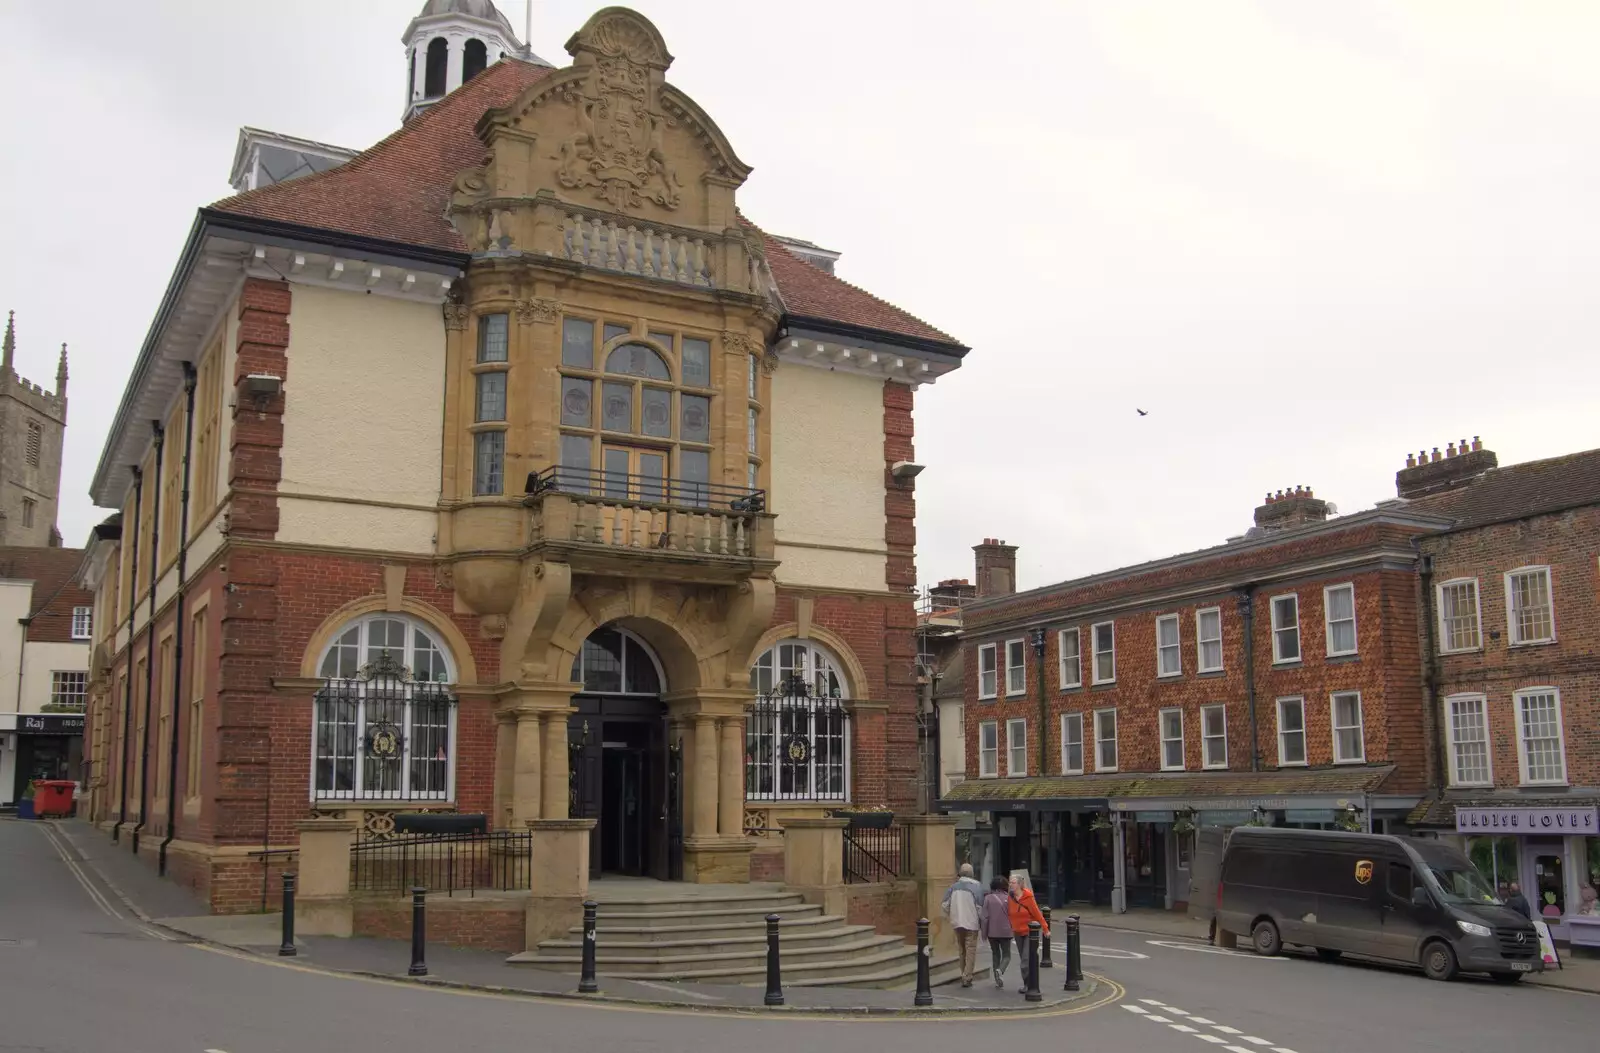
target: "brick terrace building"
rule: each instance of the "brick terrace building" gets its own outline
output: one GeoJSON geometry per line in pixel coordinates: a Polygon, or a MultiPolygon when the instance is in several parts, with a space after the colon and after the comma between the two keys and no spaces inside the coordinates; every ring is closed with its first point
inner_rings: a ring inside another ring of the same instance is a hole
{"type": "MultiPolygon", "coordinates": [[[[1027,868],[1042,876],[1052,898],[1175,907],[1186,898],[1191,829],[1200,824],[1358,825],[1454,836],[1460,802],[1463,827],[1521,806],[1547,809],[1559,823],[1594,823],[1596,783],[1596,558],[1600,551],[1600,451],[1498,469],[1490,451],[1455,445],[1397,474],[1398,497],[1366,512],[1329,520],[1327,506],[1308,491],[1279,492],[1256,511],[1256,529],[1224,546],[972,605],[965,609],[967,781],[946,794],[944,808],[987,813],[992,821],[974,844],[987,869],[1027,868]]],[[[1600,862],[1600,843],[1571,834],[1527,843],[1509,866],[1558,890],[1560,906],[1581,900],[1580,884],[1600,862]]],[[[1487,844],[1469,843],[1491,869],[1487,844]]]]}
{"type": "MultiPolygon", "coordinates": [[[[918,788],[914,626],[914,485],[899,463],[913,460],[913,390],[958,366],[966,349],[945,334],[834,276],[836,253],[763,235],[740,217],[734,195],[751,171],[703,109],[665,79],[672,60],[655,26],[629,10],[605,8],[571,38],[572,66],[558,70],[522,49],[492,4],[432,0],[406,32],[413,73],[403,128],[358,156],[281,136],[273,141],[316,173],[273,184],[268,164],[247,163],[249,191],[202,209],[114,421],[92,489],[97,504],[123,508],[124,536],[99,540],[89,560],[101,603],[93,709],[94,819],[226,911],[252,909],[262,888],[260,852],[294,846],[297,820],[336,815],[381,836],[398,810],[484,813],[494,827],[583,831],[591,871],[740,882],[782,866],[777,822],[846,804],[914,809],[918,788]]],[[[248,130],[240,154],[255,157],[268,133],[248,130]]]]}

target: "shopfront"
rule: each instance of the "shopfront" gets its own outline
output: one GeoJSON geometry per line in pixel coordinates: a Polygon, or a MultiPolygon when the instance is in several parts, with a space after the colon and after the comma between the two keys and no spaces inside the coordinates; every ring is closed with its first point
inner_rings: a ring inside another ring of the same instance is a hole
{"type": "Polygon", "coordinates": [[[5,734],[10,772],[7,779],[5,769],[0,768],[0,791],[6,795],[4,802],[10,804],[20,799],[30,782],[40,780],[82,780],[83,715],[31,714],[15,714],[15,731],[5,734]]]}
{"type": "Polygon", "coordinates": [[[1455,826],[1477,868],[1496,885],[1502,896],[1509,894],[1509,882],[1518,882],[1533,911],[1548,924],[1554,939],[1569,939],[1566,918],[1582,914],[1595,915],[1594,898],[1585,891],[1600,888],[1600,808],[1588,802],[1582,806],[1530,807],[1456,806],[1455,826]]]}

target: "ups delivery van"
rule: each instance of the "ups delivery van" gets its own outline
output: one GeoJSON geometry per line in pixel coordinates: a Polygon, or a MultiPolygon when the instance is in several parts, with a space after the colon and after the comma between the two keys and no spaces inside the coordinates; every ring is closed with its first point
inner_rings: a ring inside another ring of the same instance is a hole
{"type": "Polygon", "coordinates": [[[1437,842],[1375,834],[1244,827],[1234,829],[1225,844],[1215,896],[1215,930],[1247,938],[1258,954],[1275,955],[1285,943],[1312,948],[1326,961],[1348,953],[1419,965],[1429,978],[1448,981],[1460,971],[1487,973],[1498,982],[1513,983],[1543,967],[1536,930],[1528,919],[1501,904],[1474,865],[1457,850],[1437,842]]]}

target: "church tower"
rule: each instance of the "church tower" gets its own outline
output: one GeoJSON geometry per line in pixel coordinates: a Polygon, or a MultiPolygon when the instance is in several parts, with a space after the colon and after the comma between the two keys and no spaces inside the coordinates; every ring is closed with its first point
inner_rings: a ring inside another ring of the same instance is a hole
{"type": "Polygon", "coordinates": [[[0,545],[59,547],[62,539],[56,527],[64,434],[67,410],[67,348],[63,343],[58,360],[54,393],[17,375],[15,367],[16,344],[14,311],[8,316],[0,359],[0,545]]]}
{"type": "Polygon", "coordinates": [[[419,14],[411,21],[401,41],[406,45],[409,70],[407,104],[403,120],[408,120],[507,55],[541,66],[551,66],[519,41],[509,22],[491,0],[427,0],[419,14]]]}

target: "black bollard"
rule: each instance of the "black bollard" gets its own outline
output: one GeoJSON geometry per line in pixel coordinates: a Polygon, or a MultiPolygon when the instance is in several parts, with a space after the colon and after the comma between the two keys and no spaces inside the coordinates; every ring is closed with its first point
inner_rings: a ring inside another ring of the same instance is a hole
{"type": "Polygon", "coordinates": [[[1063,990],[1068,991],[1079,991],[1082,977],[1081,960],[1081,937],[1079,916],[1074,914],[1066,917],[1066,938],[1067,942],[1065,971],[1066,975],[1063,990]]]}
{"type": "Polygon", "coordinates": [[[1037,921],[1029,921],[1026,958],[1023,964],[1025,975],[1025,1000],[1031,1002],[1043,1001],[1038,981],[1039,949],[1041,926],[1037,921]]]}
{"type": "Polygon", "coordinates": [[[412,889],[412,959],[407,973],[411,976],[424,976],[429,973],[425,960],[425,937],[426,933],[425,910],[425,901],[426,889],[415,885],[412,889]]]}
{"type": "Polygon", "coordinates": [[[763,1002],[767,1006],[784,1006],[784,997],[781,985],[779,941],[779,931],[780,915],[773,913],[766,916],[767,954],[766,989],[763,1002]]]}
{"type": "Polygon", "coordinates": [[[294,915],[295,903],[295,890],[296,874],[286,871],[282,876],[282,931],[281,944],[278,952],[280,956],[296,956],[294,915]]]}
{"type": "Polygon", "coordinates": [[[596,977],[596,916],[597,906],[594,901],[586,901],[583,905],[583,941],[581,975],[578,989],[580,993],[597,993],[599,989],[596,977]]]}
{"type": "Polygon", "coordinates": [[[1042,945],[1039,968],[1053,968],[1053,962],[1051,954],[1052,943],[1051,936],[1051,918],[1052,914],[1050,906],[1043,906],[1041,910],[1044,921],[1042,936],[1042,945]]]}
{"type": "Polygon", "coordinates": [[[917,921],[917,957],[916,990],[913,1004],[918,1007],[933,1006],[930,976],[930,962],[932,950],[929,938],[929,922],[926,917],[917,921]]]}

